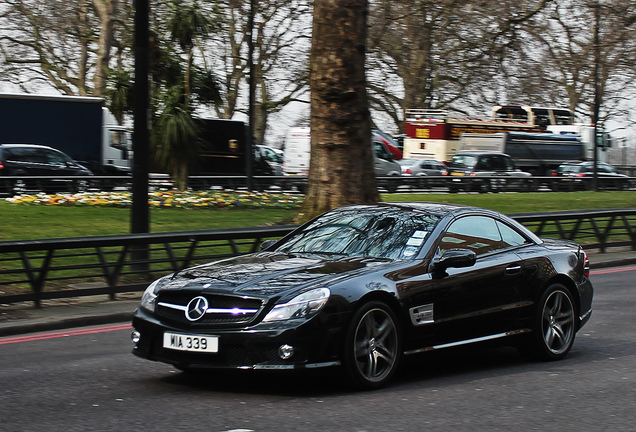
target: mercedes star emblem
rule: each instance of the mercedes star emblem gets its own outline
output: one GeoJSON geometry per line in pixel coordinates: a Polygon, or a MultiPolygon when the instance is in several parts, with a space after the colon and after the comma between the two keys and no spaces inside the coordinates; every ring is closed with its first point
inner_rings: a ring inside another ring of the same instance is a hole
{"type": "Polygon", "coordinates": [[[190,301],[187,306],[185,313],[186,318],[190,321],[196,321],[202,318],[205,314],[208,307],[208,302],[206,298],[201,296],[197,296],[190,301]]]}

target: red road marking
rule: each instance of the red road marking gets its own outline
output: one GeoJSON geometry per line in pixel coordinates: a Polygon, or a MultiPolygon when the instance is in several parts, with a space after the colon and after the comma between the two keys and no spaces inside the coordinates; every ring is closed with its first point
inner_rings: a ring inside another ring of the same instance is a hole
{"type": "Polygon", "coordinates": [[[117,325],[102,327],[95,327],[83,329],[67,330],[57,332],[24,336],[13,337],[2,339],[0,339],[0,345],[15,343],[35,341],[66,337],[84,335],[131,329],[132,328],[131,324],[124,324],[122,325],[117,325]]]}
{"type": "Polygon", "coordinates": [[[615,273],[627,271],[632,271],[636,270],[636,267],[623,267],[619,268],[615,268],[606,270],[600,270],[590,271],[591,275],[602,274],[615,273]]]}

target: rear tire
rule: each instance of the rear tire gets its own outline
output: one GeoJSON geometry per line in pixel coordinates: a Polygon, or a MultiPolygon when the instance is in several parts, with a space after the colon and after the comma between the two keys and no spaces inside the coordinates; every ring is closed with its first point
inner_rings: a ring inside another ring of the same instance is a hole
{"type": "Polygon", "coordinates": [[[401,338],[396,317],[392,310],[383,302],[373,301],[363,305],[353,316],[345,340],[343,363],[350,379],[356,387],[369,390],[384,386],[391,380],[398,366],[401,355],[401,338]]]}
{"type": "Polygon", "coordinates": [[[567,355],[573,345],[577,328],[577,316],[572,295],[566,287],[560,284],[552,284],[545,292],[540,299],[533,321],[532,335],[521,348],[522,353],[535,360],[548,361],[561,360],[567,355]]]}

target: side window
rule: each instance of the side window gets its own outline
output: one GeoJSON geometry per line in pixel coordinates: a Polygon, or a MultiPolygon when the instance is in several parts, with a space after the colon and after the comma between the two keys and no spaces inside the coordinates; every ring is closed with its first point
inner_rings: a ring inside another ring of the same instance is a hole
{"type": "Polygon", "coordinates": [[[4,152],[5,156],[5,160],[10,161],[20,161],[21,159],[19,152],[14,151],[16,150],[10,149],[6,149],[4,152]]]}
{"type": "Polygon", "coordinates": [[[482,216],[467,216],[454,221],[443,236],[439,246],[441,252],[451,249],[460,248],[473,250],[477,255],[481,255],[502,248],[503,245],[500,233],[495,220],[491,218],[482,216]]]}
{"type": "Polygon", "coordinates": [[[34,163],[48,163],[48,160],[43,150],[35,148],[31,149],[24,149],[28,152],[25,156],[27,161],[34,163]]]}
{"type": "Polygon", "coordinates": [[[509,171],[511,171],[515,169],[515,166],[513,161],[512,160],[512,159],[505,157],[502,158],[503,164],[503,169],[509,171]]]}
{"type": "Polygon", "coordinates": [[[6,160],[10,161],[23,162],[35,162],[32,153],[32,149],[16,147],[17,148],[5,149],[5,156],[6,160]]]}
{"type": "Polygon", "coordinates": [[[497,225],[501,234],[502,239],[504,248],[521,245],[527,242],[526,238],[524,237],[512,228],[498,221],[497,220],[497,225]]]}
{"type": "Polygon", "coordinates": [[[484,170],[488,170],[492,169],[491,166],[491,158],[486,156],[487,157],[481,157],[475,167],[477,169],[484,170]]]}
{"type": "Polygon", "coordinates": [[[67,161],[65,157],[61,154],[53,151],[47,150],[43,150],[46,162],[53,165],[65,165],[67,161]]]}
{"type": "Polygon", "coordinates": [[[381,159],[388,159],[388,154],[381,142],[375,141],[374,142],[374,147],[376,156],[381,159]]]}

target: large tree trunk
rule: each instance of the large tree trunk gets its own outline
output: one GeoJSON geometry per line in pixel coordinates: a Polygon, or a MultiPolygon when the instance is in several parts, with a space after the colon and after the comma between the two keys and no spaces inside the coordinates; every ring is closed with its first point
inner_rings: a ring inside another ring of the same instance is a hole
{"type": "Polygon", "coordinates": [[[366,24],[368,9],[367,0],[315,0],[310,64],[311,72],[310,82],[311,96],[311,159],[307,195],[295,222],[303,222],[325,211],[345,204],[375,202],[380,200],[374,173],[373,151],[371,141],[371,123],[366,94],[365,63],[366,24]]]}

